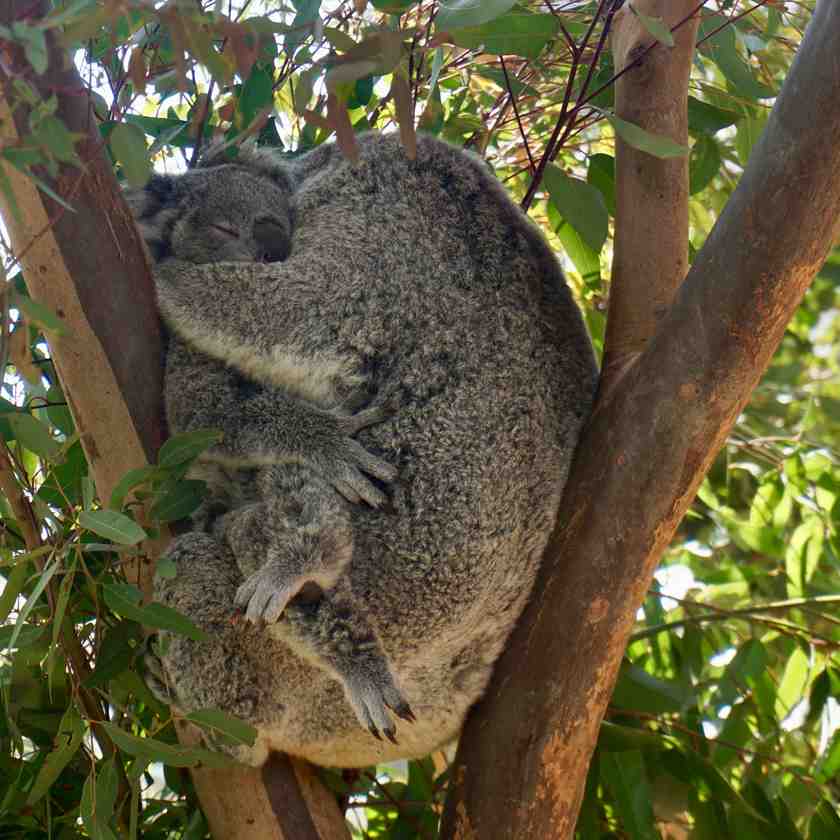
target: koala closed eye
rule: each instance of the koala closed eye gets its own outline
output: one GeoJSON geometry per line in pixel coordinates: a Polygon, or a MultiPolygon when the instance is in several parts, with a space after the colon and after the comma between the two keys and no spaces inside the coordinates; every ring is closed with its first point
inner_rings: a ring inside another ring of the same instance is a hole
{"type": "Polygon", "coordinates": [[[228,223],[215,223],[210,225],[214,230],[230,238],[235,239],[240,238],[240,231],[228,223]]]}

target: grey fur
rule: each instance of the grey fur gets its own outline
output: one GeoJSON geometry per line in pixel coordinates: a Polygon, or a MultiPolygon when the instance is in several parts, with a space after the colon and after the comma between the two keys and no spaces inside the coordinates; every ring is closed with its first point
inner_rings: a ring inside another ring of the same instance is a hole
{"type": "Polygon", "coordinates": [[[542,238],[480,161],[432,138],[419,138],[417,161],[408,161],[395,138],[370,135],[361,139],[361,161],[354,166],[328,145],[288,165],[258,154],[175,178],[184,205],[136,195],[133,200],[147,238],[163,260],[155,269],[160,307],[172,335],[167,365],[167,407],[172,431],[222,426],[226,441],[201,464],[213,493],[200,525],[210,532],[185,534],[169,549],[179,574],[157,584],[157,597],[190,616],[213,636],[206,644],[172,636],[160,671],[181,708],[221,707],[256,724],[261,734],[254,749],[238,751],[239,758],[259,765],[273,748],[329,765],[354,766],[425,754],[456,736],[467,710],[485,688],[492,666],[527,599],[556,511],[579,430],[591,406],[597,376],[591,345],[555,258],[542,238]],[[245,239],[249,221],[288,209],[290,239],[285,262],[217,262],[216,239],[205,236],[208,212],[189,216],[193,182],[203,193],[203,207],[236,207],[245,239]],[[375,739],[363,728],[395,734],[389,710],[417,722],[396,726],[397,745],[375,739]],[[231,621],[236,599],[246,607],[247,620],[231,621]]]}

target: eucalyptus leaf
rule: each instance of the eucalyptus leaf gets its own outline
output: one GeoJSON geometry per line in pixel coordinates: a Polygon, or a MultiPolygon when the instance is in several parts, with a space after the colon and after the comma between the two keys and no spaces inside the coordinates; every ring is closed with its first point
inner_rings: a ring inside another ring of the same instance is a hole
{"type": "Polygon", "coordinates": [[[109,144],[114,157],[121,165],[126,178],[130,185],[136,187],[145,186],[152,174],[152,167],[147,151],[144,134],[136,125],[128,123],[118,123],[112,130],[109,137],[109,144]]]}
{"type": "Polygon", "coordinates": [[[516,0],[441,0],[438,13],[435,19],[435,26],[438,31],[449,31],[469,27],[477,27],[494,20],[512,9],[515,4],[516,0]]]}
{"type": "Polygon", "coordinates": [[[146,532],[129,517],[116,511],[108,510],[97,510],[95,511],[83,511],[79,516],[79,523],[85,528],[116,543],[126,545],[135,545],[147,538],[146,532]]]}

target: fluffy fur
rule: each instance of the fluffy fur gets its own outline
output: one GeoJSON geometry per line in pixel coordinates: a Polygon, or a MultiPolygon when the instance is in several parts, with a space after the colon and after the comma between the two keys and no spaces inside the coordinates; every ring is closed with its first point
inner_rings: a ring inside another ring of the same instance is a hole
{"type": "Polygon", "coordinates": [[[179,574],[157,583],[157,597],[188,615],[212,635],[205,644],[173,636],[156,670],[181,708],[221,707],[255,724],[261,735],[253,750],[239,750],[239,758],[259,765],[274,748],[326,765],[355,766],[425,754],[455,737],[467,711],[485,689],[493,665],[524,605],[554,520],[578,433],[590,409],[597,377],[591,345],[555,258],[539,234],[480,161],[432,138],[419,138],[417,160],[407,161],[396,138],[370,135],[361,139],[361,160],[354,166],[329,145],[288,164],[262,154],[246,155],[234,165],[211,161],[208,166],[131,197],[157,264],[159,305],[171,335],[167,366],[167,407],[172,431],[221,426],[226,439],[200,466],[213,491],[195,531],[176,540],[170,550],[179,574]],[[238,224],[240,255],[219,246],[219,230],[238,224]],[[370,731],[395,731],[388,709],[414,721],[396,725],[397,745],[373,738],[370,731]],[[264,242],[256,231],[259,219],[282,240],[288,223],[288,241],[264,242]],[[231,621],[236,600],[246,608],[246,620],[231,621]]]}

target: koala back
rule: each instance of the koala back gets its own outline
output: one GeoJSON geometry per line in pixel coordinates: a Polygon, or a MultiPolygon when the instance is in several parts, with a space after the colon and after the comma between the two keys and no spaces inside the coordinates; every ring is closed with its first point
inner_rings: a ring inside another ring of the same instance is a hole
{"type": "MultiPolygon", "coordinates": [[[[271,265],[230,263],[201,266],[180,276],[177,293],[203,300],[190,324],[175,300],[162,300],[166,320],[198,350],[226,362],[227,348],[248,348],[232,360],[244,375],[295,391],[285,360],[293,355],[305,375],[322,376],[324,359],[339,360],[355,374],[341,400],[344,406],[396,406],[389,419],[358,433],[363,447],[398,467],[387,510],[355,505],[350,511],[354,544],[352,559],[341,582],[362,603],[418,722],[399,729],[399,747],[372,740],[343,702],[338,683],[276,640],[248,653],[266,677],[256,717],[264,746],[303,756],[320,764],[355,766],[425,754],[456,736],[467,712],[486,687],[494,663],[525,604],[555,519],[574,448],[594,397],[597,373],[590,340],[556,259],[543,238],[480,160],[430,137],[419,138],[416,161],[409,161],[394,136],[363,136],[360,161],[352,165],[331,145],[284,164],[291,191],[289,256],[271,265]]],[[[253,471],[242,471],[243,490],[230,496],[252,496],[253,471]]],[[[242,166],[248,176],[267,178],[265,171],[242,166]]]]}

